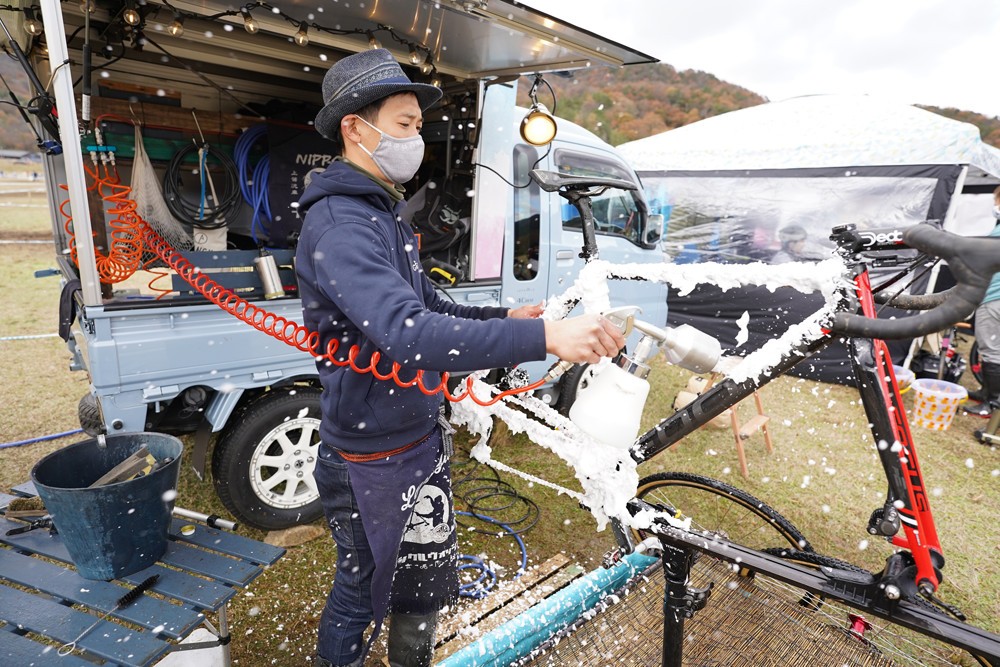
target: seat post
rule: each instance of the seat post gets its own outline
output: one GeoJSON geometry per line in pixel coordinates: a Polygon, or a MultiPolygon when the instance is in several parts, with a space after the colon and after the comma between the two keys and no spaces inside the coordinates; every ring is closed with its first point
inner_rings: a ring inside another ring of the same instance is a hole
{"type": "Polygon", "coordinates": [[[581,190],[570,188],[559,193],[577,208],[581,215],[583,239],[583,246],[579,255],[586,263],[599,258],[599,252],[596,240],[596,235],[591,198],[593,194],[588,190],[581,190]]]}

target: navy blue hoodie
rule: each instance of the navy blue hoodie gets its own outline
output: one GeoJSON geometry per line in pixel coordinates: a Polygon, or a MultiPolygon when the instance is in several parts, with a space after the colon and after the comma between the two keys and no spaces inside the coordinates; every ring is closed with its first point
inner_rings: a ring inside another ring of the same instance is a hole
{"type": "MultiPolygon", "coordinates": [[[[382,356],[377,368],[384,376],[394,360],[404,368],[399,372],[404,381],[412,379],[418,369],[424,369],[424,383],[429,389],[440,385],[440,371],[455,372],[510,366],[545,357],[544,323],[538,319],[509,319],[505,308],[481,308],[459,305],[441,298],[423,272],[412,230],[397,216],[403,204],[395,202],[381,185],[344,161],[335,161],[322,173],[314,177],[300,200],[300,209],[307,210],[296,254],[296,268],[306,327],[320,334],[322,352],[330,340],[340,341],[336,357],[344,360],[351,346],[359,346],[356,363],[366,367],[376,349],[382,356]]],[[[402,388],[390,380],[383,380],[320,360],[317,364],[323,386],[321,440],[351,453],[371,453],[391,450],[422,438],[434,428],[442,395],[427,396],[416,387],[402,388]]]]}

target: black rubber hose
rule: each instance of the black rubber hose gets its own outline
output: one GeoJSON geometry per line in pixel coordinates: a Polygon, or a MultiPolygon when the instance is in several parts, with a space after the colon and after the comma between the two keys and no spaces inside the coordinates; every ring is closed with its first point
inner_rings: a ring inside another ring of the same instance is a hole
{"type": "Polygon", "coordinates": [[[226,225],[229,220],[234,217],[242,203],[237,165],[228,154],[206,145],[207,152],[205,169],[208,169],[209,159],[213,159],[221,165],[226,178],[221,188],[217,188],[219,199],[214,206],[201,206],[200,200],[192,201],[185,198],[182,192],[183,182],[181,178],[182,169],[189,168],[184,166],[184,161],[193,153],[197,154],[201,147],[193,143],[176,152],[169,162],[164,175],[163,188],[165,203],[172,214],[180,221],[200,229],[217,229],[226,225]]]}

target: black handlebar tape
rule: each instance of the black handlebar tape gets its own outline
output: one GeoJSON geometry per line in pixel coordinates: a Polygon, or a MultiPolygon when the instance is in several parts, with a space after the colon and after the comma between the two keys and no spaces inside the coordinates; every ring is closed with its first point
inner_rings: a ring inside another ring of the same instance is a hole
{"type": "Polygon", "coordinates": [[[971,315],[980,304],[993,275],[1000,271],[1000,238],[964,237],[942,231],[931,225],[923,223],[909,228],[904,232],[904,241],[907,245],[945,259],[957,283],[948,293],[944,303],[920,315],[892,320],[880,320],[853,314],[838,313],[830,327],[833,333],[859,337],[888,339],[907,338],[941,331],[971,315]]]}
{"type": "Polygon", "coordinates": [[[898,308],[908,310],[929,310],[942,305],[953,291],[954,286],[943,292],[921,295],[894,294],[883,292],[872,295],[876,303],[888,305],[898,308]]]}
{"type": "Polygon", "coordinates": [[[955,291],[947,302],[931,310],[915,316],[889,320],[870,318],[854,314],[838,313],[830,327],[831,332],[854,337],[889,339],[911,338],[945,330],[952,325],[965,319],[975,311],[985,293],[985,289],[977,289],[966,286],[957,286],[955,291]]]}

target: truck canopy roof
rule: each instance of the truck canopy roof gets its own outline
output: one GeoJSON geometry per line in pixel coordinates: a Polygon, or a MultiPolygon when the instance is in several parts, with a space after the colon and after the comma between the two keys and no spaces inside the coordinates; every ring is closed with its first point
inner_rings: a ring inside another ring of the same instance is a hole
{"type": "MultiPolygon", "coordinates": [[[[315,101],[323,73],[343,54],[367,49],[375,40],[394,53],[400,62],[408,64],[414,44],[426,65],[421,71],[428,79],[435,74],[459,80],[508,78],[524,73],[562,71],[600,65],[615,66],[656,61],[652,57],[515,2],[503,0],[407,0],[324,3],[313,9],[295,0],[240,4],[205,0],[172,0],[141,4],[143,29],[138,51],[129,44],[127,58],[113,63],[115,75],[128,74],[175,86],[187,79],[196,84],[198,71],[224,87],[252,96],[281,87],[285,100],[315,101]],[[244,27],[248,13],[259,27],[255,34],[248,34],[244,27]],[[180,15],[184,28],[179,34],[170,28],[180,15]],[[307,40],[294,38],[304,27],[307,40]]],[[[121,34],[121,19],[117,7],[98,2],[90,17],[94,68],[109,66],[108,59],[119,55],[115,41],[128,43],[130,36],[121,34]],[[94,39],[95,28],[103,39],[94,39]]],[[[75,56],[84,43],[84,14],[76,2],[61,4],[71,53],[75,56]]]]}

